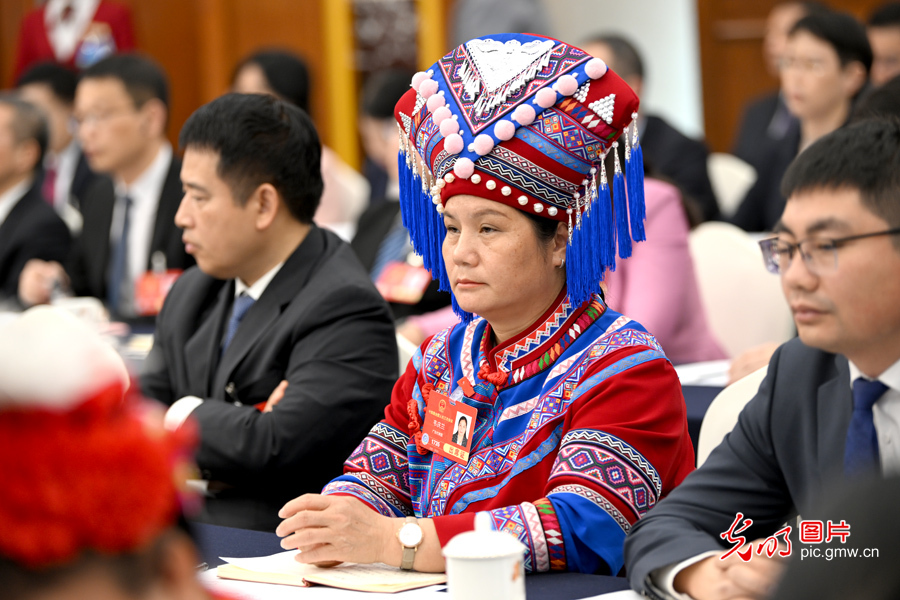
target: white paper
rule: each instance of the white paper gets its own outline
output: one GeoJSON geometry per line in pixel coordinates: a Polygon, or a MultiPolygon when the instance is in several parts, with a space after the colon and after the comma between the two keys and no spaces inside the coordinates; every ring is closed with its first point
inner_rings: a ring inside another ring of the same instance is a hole
{"type": "Polygon", "coordinates": [[[731,363],[730,359],[692,363],[675,366],[676,372],[682,385],[725,387],[728,383],[728,371],[731,363]]]}
{"type": "Polygon", "coordinates": [[[225,562],[249,571],[265,573],[275,573],[289,575],[295,575],[301,577],[314,568],[310,565],[300,563],[293,559],[299,551],[295,550],[290,550],[269,556],[245,558],[239,558],[219,557],[225,562]]]}
{"type": "MultiPolygon", "coordinates": [[[[241,581],[217,578],[216,569],[210,569],[200,574],[200,579],[204,586],[213,592],[230,597],[236,600],[294,600],[307,598],[333,600],[395,599],[410,600],[447,600],[447,594],[442,592],[447,586],[441,585],[390,594],[352,591],[322,586],[302,587],[241,581]]],[[[231,561],[255,561],[258,559],[227,559],[231,561]]],[[[247,568],[238,562],[230,562],[236,566],[247,568]]],[[[294,554],[295,550],[281,554],[294,554]]]]}
{"type": "Polygon", "coordinates": [[[584,599],[585,600],[645,600],[643,596],[632,590],[623,590],[619,591],[600,595],[584,599]]]}

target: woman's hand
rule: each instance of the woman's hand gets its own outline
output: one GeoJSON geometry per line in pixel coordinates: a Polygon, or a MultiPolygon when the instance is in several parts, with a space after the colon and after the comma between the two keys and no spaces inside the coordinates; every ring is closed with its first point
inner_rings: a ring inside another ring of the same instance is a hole
{"type": "MultiPolygon", "coordinates": [[[[402,557],[402,549],[397,534],[405,519],[385,517],[372,510],[355,498],[346,496],[306,494],[287,503],[278,513],[283,520],[276,530],[276,534],[282,538],[281,547],[300,550],[296,557],[299,562],[327,566],[333,566],[342,562],[351,562],[364,564],[379,562],[399,567],[402,557]]],[[[444,562],[434,525],[430,519],[416,520],[423,532],[423,541],[416,552],[414,567],[417,571],[440,572],[444,571],[444,562]]]]}
{"type": "Polygon", "coordinates": [[[388,556],[399,544],[395,530],[399,528],[394,519],[380,515],[367,507],[355,498],[343,496],[326,496],[315,494],[306,494],[287,503],[278,513],[284,520],[275,531],[282,538],[281,546],[286,549],[300,549],[296,559],[303,563],[355,562],[360,563],[388,562],[388,556]]]}

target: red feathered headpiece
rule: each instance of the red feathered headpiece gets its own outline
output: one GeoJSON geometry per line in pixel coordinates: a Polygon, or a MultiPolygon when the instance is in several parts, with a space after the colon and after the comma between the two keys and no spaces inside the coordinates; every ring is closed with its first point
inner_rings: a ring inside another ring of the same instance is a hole
{"type": "Polygon", "coordinates": [[[167,432],[149,416],[154,408],[132,392],[127,394],[121,361],[100,346],[105,343],[86,327],[52,308],[34,309],[0,330],[0,473],[4,474],[0,503],[0,554],[31,569],[70,562],[86,549],[107,555],[139,550],[175,522],[179,513],[179,486],[176,476],[186,474],[194,431],[167,432]],[[45,379],[58,380],[49,386],[45,381],[32,381],[33,394],[28,393],[28,380],[9,363],[42,365],[45,379]],[[76,376],[80,370],[91,378],[76,376]]]}

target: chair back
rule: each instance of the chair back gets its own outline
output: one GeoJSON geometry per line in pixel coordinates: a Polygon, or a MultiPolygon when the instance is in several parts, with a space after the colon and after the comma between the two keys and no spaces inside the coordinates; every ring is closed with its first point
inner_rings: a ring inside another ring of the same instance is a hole
{"type": "Polygon", "coordinates": [[[690,235],[690,246],[701,296],[712,331],[730,357],[735,357],[750,348],[768,342],[783,343],[794,335],[794,325],[790,310],[782,292],[779,278],[766,270],[758,244],[750,235],[733,225],[721,222],[707,222],[694,229],[690,235]]]}
{"type": "Polygon", "coordinates": [[[731,154],[718,152],[710,153],[707,162],[707,168],[711,184],[723,217],[729,218],[735,214],[739,205],[758,178],[756,171],[750,164],[731,154]]]}
{"type": "Polygon", "coordinates": [[[398,347],[399,367],[399,374],[402,376],[406,369],[409,362],[412,358],[418,348],[414,343],[399,333],[396,333],[396,339],[398,347]]]}
{"type": "Polygon", "coordinates": [[[727,387],[718,394],[708,408],[701,425],[696,452],[697,467],[705,462],[712,450],[720,444],[727,433],[733,429],[737,422],[738,416],[744,407],[756,394],[761,383],[767,372],[767,366],[748,375],[727,387]]]}

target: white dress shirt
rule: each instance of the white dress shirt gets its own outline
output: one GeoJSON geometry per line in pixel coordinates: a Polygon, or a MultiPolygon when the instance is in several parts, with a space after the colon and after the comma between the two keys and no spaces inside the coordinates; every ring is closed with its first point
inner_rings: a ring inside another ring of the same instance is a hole
{"type": "Polygon", "coordinates": [[[54,170],[55,174],[53,197],[53,205],[58,212],[62,211],[65,206],[69,204],[71,193],[71,188],[80,155],[80,149],[77,141],[73,138],[69,145],[57,154],[47,154],[44,161],[44,168],[54,170]]]}

